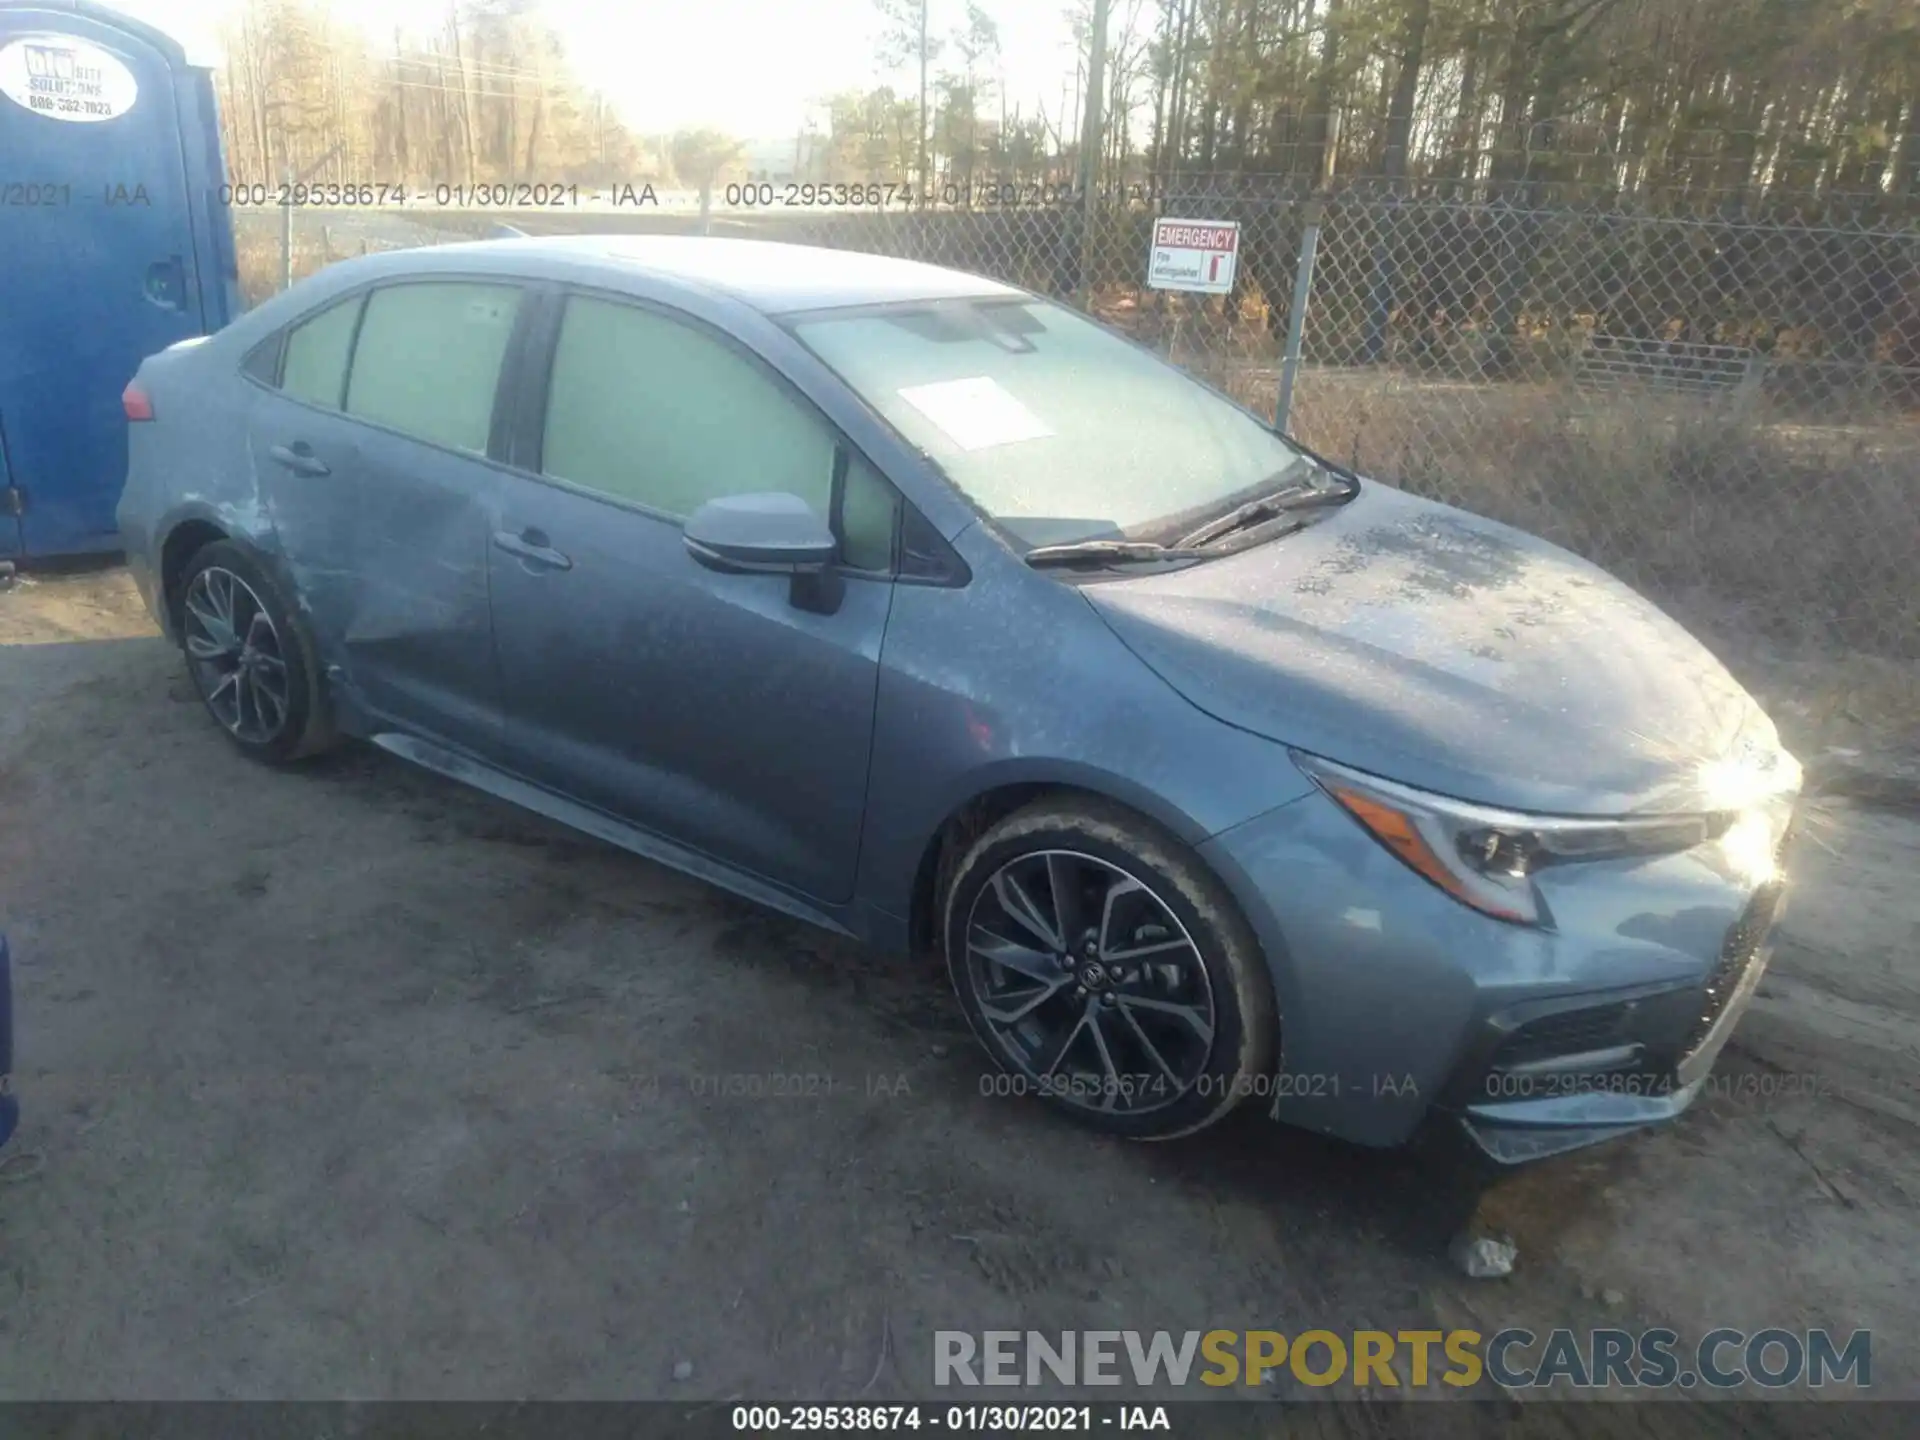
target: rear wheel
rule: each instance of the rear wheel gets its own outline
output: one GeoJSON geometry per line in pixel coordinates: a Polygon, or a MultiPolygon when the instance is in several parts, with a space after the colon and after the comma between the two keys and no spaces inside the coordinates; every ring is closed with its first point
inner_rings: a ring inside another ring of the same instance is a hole
{"type": "Polygon", "coordinates": [[[179,628],[190,678],[210,714],[241,752],[266,763],[282,764],[324,748],[332,736],[323,718],[315,652],[306,630],[265,568],[231,541],[216,541],[202,548],[188,564],[179,582],[179,628]]]}
{"type": "Polygon", "coordinates": [[[1135,1139],[1168,1138],[1201,1129],[1222,1117],[1271,1065],[1277,1035],[1272,991],[1257,944],[1223,888],[1191,851],[1150,823],[1114,805],[1076,798],[1037,802],[1000,822],[974,841],[951,869],[941,910],[945,951],[955,990],[978,1038],[1009,1076],[1009,1091],[1039,1095],[1086,1124],[1135,1139]]]}

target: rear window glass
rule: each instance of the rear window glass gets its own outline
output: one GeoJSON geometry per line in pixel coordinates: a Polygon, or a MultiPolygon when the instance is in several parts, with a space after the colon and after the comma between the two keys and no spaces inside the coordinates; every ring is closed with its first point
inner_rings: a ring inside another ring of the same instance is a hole
{"type": "Polygon", "coordinates": [[[387,286],[371,292],[355,349],[346,412],[438,445],[483,454],[487,447],[496,385],[513,326],[521,291],[513,286],[438,281],[387,286]]]}

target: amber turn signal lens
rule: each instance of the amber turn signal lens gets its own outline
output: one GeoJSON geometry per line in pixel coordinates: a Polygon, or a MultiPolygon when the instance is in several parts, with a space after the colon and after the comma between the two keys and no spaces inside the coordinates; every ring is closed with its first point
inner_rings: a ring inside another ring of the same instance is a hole
{"type": "Polygon", "coordinates": [[[1330,784],[1327,791],[1382,843],[1412,869],[1465,904],[1500,919],[1525,923],[1534,918],[1520,910],[1499,906],[1484,895],[1468,889],[1435,852],[1411,817],[1378,799],[1337,784],[1330,784]]]}

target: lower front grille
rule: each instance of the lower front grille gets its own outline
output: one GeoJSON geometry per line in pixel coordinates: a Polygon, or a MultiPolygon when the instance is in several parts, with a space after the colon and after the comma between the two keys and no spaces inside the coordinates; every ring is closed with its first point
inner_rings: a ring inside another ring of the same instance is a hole
{"type": "Polygon", "coordinates": [[[1619,1002],[1581,1009],[1559,1012],[1523,1024],[1502,1042],[1490,1065],[1495,1071],[1544,1060],[1602,1050],[1622,1043],[1623,1022],[1628,1012],[1627,1004],[1619,1002]]]}
{"type": "Polygon", "coordinates": [[[1682,1062],[1692,1057],[1708,1037],[1764,945],[1784,891],[1784,882],[1777,880],[1760,887],[1727,933],[1720,952],[1703,988],[1701,1008],[1680,1046],[1682,1062]]]}

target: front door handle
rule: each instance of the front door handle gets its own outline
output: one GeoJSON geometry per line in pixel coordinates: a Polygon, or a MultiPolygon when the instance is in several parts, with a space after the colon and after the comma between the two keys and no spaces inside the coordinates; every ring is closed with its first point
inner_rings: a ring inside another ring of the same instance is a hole
{"type": "Polygon", "coordinates": [[[270,448],[269,454],[273,460],[294,473],[307,476],[324,476],[330,474],[330,468],[312,452],[311,448],[305,441],[297,441],[290,445],[275,445],[270,448]]]}
{"type": "Polygon", "coordinates": [[[539,530],[528,529],[516,534],[509,531],[496,531],[493,535],[493,542],[496,548],[516,556],[531,567],[563,571],[571,569],[573,563],[570,557],[549,545],[547,536],[539,530]]]}

